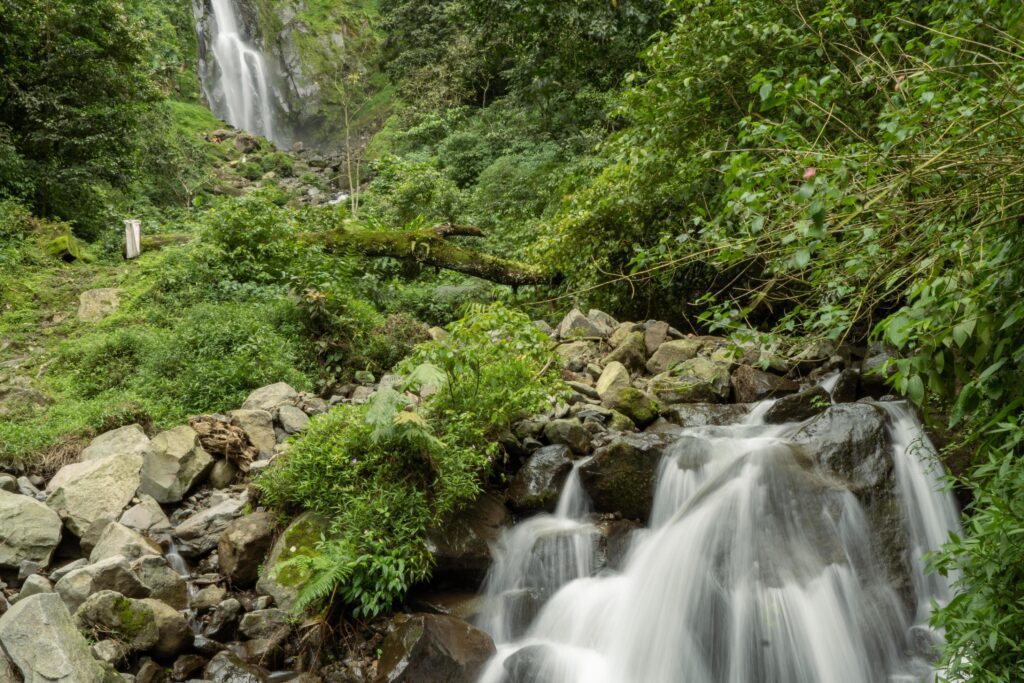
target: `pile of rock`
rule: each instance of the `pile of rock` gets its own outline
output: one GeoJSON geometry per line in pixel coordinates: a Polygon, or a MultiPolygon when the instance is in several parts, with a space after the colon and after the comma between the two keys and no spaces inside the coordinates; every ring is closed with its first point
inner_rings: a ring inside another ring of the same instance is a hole
{"type": "Polygon", "coordinates": [[[307,428],[310,417],[328,411],[327,402],[280,383],[254,391],[240,409],[224,415],[208,415],[150,437],[139,425],[130,425],[96,436],[76,461],[63,467],[48,481],[0,473],[0,681],[7,683],[17,670],[24,680],[65,682],[202,680],[244,682],[267,681],[267,670],[291,664],[298,651],[287,592],[276,590],[266,557],[282,550],[274,547],[276,519],[267,511],[250,509],[247,476],[265,467],[287,449],[286,438],[307,428]]]}

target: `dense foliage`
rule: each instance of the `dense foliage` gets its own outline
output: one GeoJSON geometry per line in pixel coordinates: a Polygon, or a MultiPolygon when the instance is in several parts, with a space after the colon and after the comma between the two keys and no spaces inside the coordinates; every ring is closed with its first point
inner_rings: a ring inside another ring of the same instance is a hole
{"type": "Polygon", "coordinates": [[[257,483],[266,501],[282,509],[314,510],[330,521],[330,531],[314,550],[279,564],[275,571],[296,573],[303,577],[298,608],[329,605],[336,596],[358,616],[374,616],[392,607],[412,584],[429,577],[431,559],[425,535],[475,499],[497,461],[503,457],[496,436],[514,419],[544,408],[555,391],[556,373],[545,371],[550,363],[543,336],[523,314],[497,305],[476,309],[451,327],[447,339],[424,343],[399,367],[403,380],[397,388],[379,390],[366,405],[341,406],[313,422],[311,427],[257,483]]]}

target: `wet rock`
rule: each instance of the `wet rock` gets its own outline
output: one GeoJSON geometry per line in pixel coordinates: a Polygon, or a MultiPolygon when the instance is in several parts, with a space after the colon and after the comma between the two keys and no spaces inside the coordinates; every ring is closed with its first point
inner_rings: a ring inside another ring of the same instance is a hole
{"type": "Polygon", "coordinates": [[[127,597],[138,598],[149,597],[149,591],[132,571],[127,559],[123,557],[112,557],[70,572],[56,583],[55,590],[70,610],[74,611],[92,594],[107,590],[114,591],[127,597]]]}
{"type": "Polygon", "coordinates": [[[303,431],[309,426],[309,418],[306,413],[295,406],[284,405],[279,408],[278,415],[278,419],[283,429],[289,434],[295,434],[303,431]]]}
{"type": "Polygon", "coordinates": [[[29,497],[0,490],[0,567],[17,568],[26,560],[38,563],[43,567],[48,566],[53,552],[61,540],[62,523],[57,513],[41,502],[29,497]]]}
{"type": "Polygon", "coordinates": [[[749,412],[749,406],[741,404],[720,404],[695,403],[691,404],[681,404],[668,407],[663,413],[668,421],[683,428],[735,424],[741,422],[749,412]]]}
{"type": "Polygon", "coordinates": [[[840,372],[831,394],[832,401],[836,403],[850,403],[856,401],[859,395],[860,383],[860,373],[850,368],[847,368],[840,372]]]}
{"type": "Polygon", "coordinates": [[[448,616],[417,614],[399,616],[394,619],[391,632],[385,640],[377,679],[378,683],[475,683],[488,659],[496,653],[495,646],[487,634],[465,622],[448,616]]]}
{"type": "Polygon", "coordinates": [[[728,402],[731,390],[728,365],[701,357],[696,357],[677,364],[671,372],[662,373],[651,380],[648,390],[663,404],[728,402]]]}
{"type": "Polygon", "coordinates": [[[143,465],[143,455],[130,454],[97,459],[67,465],[59,470],[47,486],[47,505],[58,513],[72,533],[81,537],[93,522],[103,519],[116,519],[132,499],[140,485],[140,470],[143,465]]]}
{"type": "Polygon", "coordinates": [[[67,608],[57,595],[51,593],[32,596],[12,606],[0,619],[0,645],[27,683],[102,683],[105,679],[105,670],[92,656],[87,642],[77,629],[67,608]]]}
{"type": "Polygon", "coordinates": [[[198,655],[188,654],[180,656],[175,660],[171,670],[171,678],[175,681],[185,681],[191,679],[195,673],[201,673],[207,662],[206,658],[198,655]]]}
{"type": "Polygon", "coordinates": [[[799,390],[799,385],[791,380],[744,365],[740,365],[731,375],[731,382],[735,400],[739,403],[753,403],[794,393],[799,390]]]}
{"type": "Polygon", "coordinates": [[[288,632],[291,627],[291,617],[285,610],[271,608],[249,612],[242,617],[239,628],[240,632],[246,637],[252,639],[266,639],[275,637],[283,631],[288,632]]]}
{"type": "Polygon", "coordinates": [[[156,645],[160,640],[160,636],[152,609],[141,601],[128,598],[114,591],[104,590],[90,596],[75,611],[73,621],[80,631],[93,634],[97,637],[113,637],[127,646],[130,652],[144,651],[156,645]]]}
{"type": "Polygon", "coordinates": [[[262,387],[253,391],[242,405],[242,409],[249,410],[259,410],[266,411],[271,413],[283,405],[294,405],[299,399],[298,392],[289,385],[283,382],[262,387]]]}
{"type": "Polygon", "coordinates": [[[589,436],[582,426],[579,420],[574,418],[553,420],[544,426],[544,437],[552,444],[559,444],[567,446],[576,454],[586,454],[590,448],[590,441],[589,436]]]}
{"type": "Polygon", "coordinates": [[[897,359],[898,355],[892,348],[885,345],[874,344],[869,350],[869,354],[864,360],[861,367],[861,382],[866,394],[876,398],[883,396],[890,391],[887,380],[895,374],[896,368],[891,363],[897,359]]]}
{"type": "Polygon", "coordinates": [[[89,556],[90,563],[95,563],[107,558],[117,556],[123,556],[129,560],[137,559],[145,555],[158,555],[162,552],[159,546],[139,533],[117,522],[111,522],[106,527],[89,556]]]}
{"type": "Polygon", "coordinates": [[[245,433],[252,444],[257,448],[261,455],[266,456],[272,453],[277,442],[274,430],[272,413],[265,410],[258,410],[243,409],[228,412],[232,425],[241,428],[245,433]]]}
{"type": "Polygon", "coordinates": [[[246,587],[253,585],[258,577],[258,568],[265,561],[272,546],[275,522],[274,516],[268,512],[257,512],[232,521],[219,536],[218,549],[221,571],[235,586],[246,587]]]}
{"type": "Polygon", "coordinates": [[[497,541],[503,529],[512,523],[511,515],[500,498],[488,493],[482,493],[476,501],[439,528],[429,529],[427,535],[427,544],[436,561],[434,577],[475,582],[480,580],[489,568],[491,563],[490,545],[497,541]]]}
{"type": "Polygon", "coordinates": [[[601,535],[601,539],[599,552],[601,556],[601,566],[618,571],[624,567],[627,554],[630,548],[633,532],[642,528],[639,523],[634,520],[624,519],[604,519],[597,526],[601,535]]]}
{"type": "Polygon", "coordinates": [[[192,597],[190,603],[191,608],[198,612],[214,609],[218,605],[225,600],[227,593],[221,586],[215,585],[210,585],[195,593],[192,597]]]}
{"type": "Polygon", "coordinates": [[[173,536],[179,540],[179,553],[185,557],[196,557],[204,555],[216,547],[221,533],[232,521],[240,516],[248,500],[248,496],[244,494],[238,497],[228,496],[216,491],[217,498],[211,497],[212,505],[189,517],[173,529],[173,536]]]}
{"type": "Polygon", "coordinates": [[[501,683],[555,683],[549,671],[545,671],[550,667],[550,662],[557,658],[557,652],[550,645],[544,644],[528,645],[517,650],[507,657],[503,663],[506,679],[501,683]]]}
{"type": "Polygon", "coordinates": [[[608,445],[598,449],[592,459],[579,468],[581,482],[597,509],[604,512],[620,512],[624,517],[645,520],[649,515],[653,500],[653,487],[664,444],[660,436],[649,434],[630,434],[617,437],[608,445]]]}
{"type": "Polygon", "coordinates": [[[207,637],[218,641],[225,642],[232,639],[237,629],[242,612],[242,607],[238,599],[230,598],[218,603],[211,615],[203,634],[207,637]]]}
{"type": "Polygon", "coordinates": [[[94,438],[80,455],[80,461],[99,459],[113,455],[144,454],[149,449],[150,440],[140,425],[134,424],[106,432],[94,438]]]}
{"type": "Polygon", "coordinates": [[[169,680],[164,667],[158,664],[151,659],[145,658],[140,665],[136,675],[135,683],[165,683],[169,680]]]}
{"type": "Polygon", "coordinates": [[[615,424],[615,415],[610,425],[611,429],[624,430],[635,425],[641,428],[652,423],[658,418],[660,409],[657,403],[648,395],[633,387],[628,387],[618,392],[611,400],[605,402],[617,413],[623,415],[631,422],[628,426],[619,426],[615,424]]]}
{"type": "Polygon", "coordinates": [[[221,651],[210,660],[204,671],[204,679],[213,683],[267,683],[268,678],[260,667],[247,663],[235,654],[225,651],[221,651]]]}
{"type": "Polygon", "coordinates": [[[612,329],[594,322],[586,317],[577,309],[572,309],[561,321],[556,330],[556,336],[560,339],[573,339],[583,337],[596,337],[603,338],[611,335],[612,329]]]}
{"type": "Polygon", "coordinates": [[[629,335],[607,355],[602,359],[602,364],[607,365],[612,362],[617,362],[621,363],[632,372],[640,372],[644,370],[647,358],[644,340],[644,334],[640,332],[634,332],[629,335]]]}
{"type": "Polygon", "coordinates": [[[150,496],[143,494],[139,496],[140,502],[126,510],[118,520],[120,524],[139,533],[159,535],[168,533],[171,529],[171,524],[158,502],[150,496]]]}
{"type": "Polygon", "coordinates": [[[292,609],[298,596],[298,590],[307,577],[305,571],[295,566],[279,568],[278,563],[299,556],[312,556],[315,552],[322,535],[329,532],[329,522],[315,513],[307,512],[293,520],[275,542],[267,560],[263,565],[257,583],[257,591],[262,595],[270,595],[279,607],[286,610],[292,609]]]}
{"type": "Polygon", "coordinates": [[[562,485],[573,466],[570,456],[569,448],[563,445],[551,445],[540,449],[533,453],[516,474],[512,481],[508,491],[508,500],[513,509],[522,512],[545,510],[554,511],[562,485]]]}
{"type": "Polygon", "coordinates": [[[186,581],[178,572],[171,568],[164,557],[156,555],[148,555],[140,558],[131,563],[132,570],[138,578],[140,582],[149,592],[150,597],[161,601],[178,610],[185,610],[188,606],[188,589],[186,581]]]}
{"type": "Polygon", "coordinates": [[[831,398],[826,390],[819,386],[808,390],[781,398],[769,408],[764,417],[766,424],[781,424],[789,422],[799,422],[824,412],[831,404],[831,398]]]}
{"type": "Polygon", "coordinates": [[[198,434],[192,427],[184,425],[161,433],[153,438],[142,468],[140,492],[153,497],[157,502],[165,504],[179,502],[205,477],[213,463],[213,459],[201,446],[198,434]]]}
{"type": "Polygon", "coordinates": [[[97,322],[108,316],[119,308],[119,290],[115,288],[101,288],[84,291],[79,296],[78,318],[84,322],[97,322]]]}
{"type": "Polygon", "coordinates": [[[18,594],[14,602],[18,602],[34,595],[54,592],[51,582],[46,578],[38,574],[33,574],[24,581],[18,594]]]}

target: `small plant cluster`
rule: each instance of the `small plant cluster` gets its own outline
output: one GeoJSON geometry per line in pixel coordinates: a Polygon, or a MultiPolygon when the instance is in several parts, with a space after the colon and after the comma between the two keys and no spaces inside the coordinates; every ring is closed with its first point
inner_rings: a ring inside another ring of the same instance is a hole
{"type": "Polygon", "coordinates": [[[324,607],[338,600],[357,617],[373,617],[392,607],[413,583],[429,577],[432,559],[424,541],[428,529],[439,525],[475,499],[502,456],[495,436],[513,420],[544,408],[557,390],[557,378],[552,371],[546,340],[525,315],[498,304],[474,308],[466,317],[450,326],[448,338],[423,343],[396,369],[404,379],[398,387],[380,389],[366,405],[344,405],[313,421],[309,429],[276,464],[256,481],[265,501],[282,511],[314,510],[331,523],[313,554],[295,556],[274,570],[299,569],[291,574],[305,577],[297,608],[324,607]]]}

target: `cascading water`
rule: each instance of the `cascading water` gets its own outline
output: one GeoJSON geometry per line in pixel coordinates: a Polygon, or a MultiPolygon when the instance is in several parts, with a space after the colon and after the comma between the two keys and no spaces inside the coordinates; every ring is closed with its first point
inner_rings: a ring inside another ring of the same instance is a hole
{"type": "Polygon", "coordinates": [[[499,651],[480,678],[482,683],[863,683],[925,681],[934,673],[926,659],[913,651],[915,630],[925,630],[930,602],[948,600],[947,580],[924,572],[921,556],[939,546],[959,521],[952,497],[941,489],[930,446],[910,408],[900,403],[881,403],[870,410],[882,411],[892,449],[890,465],[908,544],[912,597],[893,586],[875,552],[869,509],[852,491],[818,468],[800,438],[806,424],[764,425],[765,403],[755,407],[744,424],[684,429],[663,454],[648,529],[635,534],[621,573],[604,569],[595,575],[596,530],[575,470],[564,488],[556,515],[536,515],[506,532],[486,584],[486,614],[480,624],[494,636],[499,651]]]}
{"type": "Polygon", "coordinates": [[[275,125],[273,81],[264,56],[243,34],[241,22],[233,0],[211,0],[212,16],[210,28],[212,55],[216,65],[216,78],[203,78],[204,92],[214,112],[233,126],[267,138],[279,144],[285,143],[275,125]]]}

